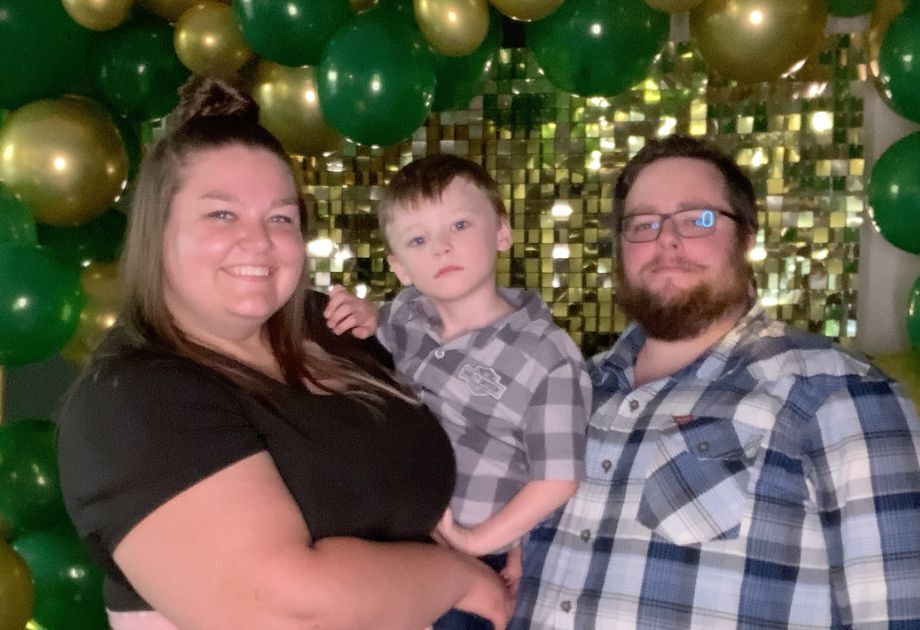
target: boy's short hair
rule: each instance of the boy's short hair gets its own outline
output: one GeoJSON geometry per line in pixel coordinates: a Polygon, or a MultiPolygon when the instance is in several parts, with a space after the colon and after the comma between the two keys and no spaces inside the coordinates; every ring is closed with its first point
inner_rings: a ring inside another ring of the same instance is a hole
{"type": "Polygon", "coordinates": [[[446,188],[458,177],[464,177],[479,188],[489,200],[497,215],[506,216],[507,212],[496,182],[482,166],[468,159],[452,154],[438,154],[416,159],[403,167],[394,175],[377,206],[379,228],[384,239],[389,244],[386,232],[397,208],[407,208],[422,200],[432,200],[439,199],[446,188]]]}

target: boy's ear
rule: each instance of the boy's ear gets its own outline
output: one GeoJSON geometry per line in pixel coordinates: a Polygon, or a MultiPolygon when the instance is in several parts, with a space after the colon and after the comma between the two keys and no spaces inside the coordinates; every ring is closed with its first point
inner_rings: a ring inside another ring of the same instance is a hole
{"type": "Polygon", "coordinates": [[[399,261],[397,257],[393,254],[388,254],[387,261],[391,269],[404,286],[409,286],[413,284],[410,276],[403,265],[399,261]]]}
{"type": "Polygon", "coordinates": [[[513,242],[509,219],[507,215],[498,216],[500,221],[497,235],[497,247],[498,251],[507,251],[511,246],[513,242]]]}

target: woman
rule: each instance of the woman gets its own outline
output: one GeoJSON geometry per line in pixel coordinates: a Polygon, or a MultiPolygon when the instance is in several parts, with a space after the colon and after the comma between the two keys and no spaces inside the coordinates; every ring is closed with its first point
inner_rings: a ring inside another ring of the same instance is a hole
{"type": "Polygon", "coordinates": [[[257,106],[247,97],[216,81],[195,79],[185,88],[176,126],[149,150],[137,179],[122,267],[126,304],[120,321],[64,404],[59,422],[60,465],[65,501],[79,532],[106,569],[105,595],[112,628],[421,628],[452,606],[475,611],[504,628],[510,602],[495,574],[479,562],[430,543],[428,536],[447,504],[453,483],[453,462],[448,441],[432,417],[366,355],[329,333],[308,288],[302,232],[302,205],[284,148],[257,120],[257,106]]]}

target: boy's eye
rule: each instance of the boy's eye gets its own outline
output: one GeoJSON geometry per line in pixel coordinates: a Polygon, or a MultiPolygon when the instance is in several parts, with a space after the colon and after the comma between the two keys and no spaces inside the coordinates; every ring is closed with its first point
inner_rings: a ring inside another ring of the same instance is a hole
{"type": "Polygon", "coordinates": [[[462,230],[466,229],[469,225],[468,221],[464,220],[459,220],[455,222],[454,222],[453,226],[455,230],[462,230]]]}
{"type": "Polygon", "coordinates": [[[424,237],[418,236],[413,238],[408,241],[408,247],[419,247],[424,245],[425,241],[424,237]]]}

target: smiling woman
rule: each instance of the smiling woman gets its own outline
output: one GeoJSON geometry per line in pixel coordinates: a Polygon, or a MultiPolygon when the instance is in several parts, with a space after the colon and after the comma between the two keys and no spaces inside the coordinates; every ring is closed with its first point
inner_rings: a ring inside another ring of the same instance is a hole
{"type": "Polygon", "coordinates": [[[194,78],[184,91],[177,124],[148,153],[138,175],[122,266],[126,302],[120,320],[64,403],[59,424],[60,469],[66,506],[82,537],[106,570],[105,596],[113,629],[232,627],[421,628],[452,606],[472,610],[503,628],[511,605],[503,584],[484,564],[431,542],[429,534],[446,508],[454,483],[454,463],[449,441],[435,421],[357,341],[334,337],[321,317],[323,301],[310,291],[304,269],[301,202],[282,144],[259,124],[256,104],[224,83],[194,78]]]}

